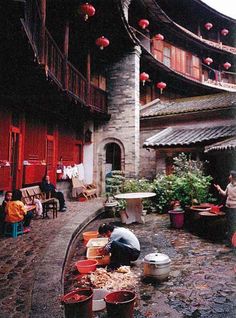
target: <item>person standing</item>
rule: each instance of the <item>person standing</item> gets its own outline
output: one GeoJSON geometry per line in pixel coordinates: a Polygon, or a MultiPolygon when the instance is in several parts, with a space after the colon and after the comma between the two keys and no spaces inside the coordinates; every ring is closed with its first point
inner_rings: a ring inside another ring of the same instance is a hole
{"type": "Polygon", "coordinates": [[[118,268],[122,265],[130,265],[130,262],[137,260],[140,254],[140,244],[138,239],[133,232],[128,229],[121,227],[116,227],[112,224],[105,224],[100,225],[98,231],[100,235],[109,239],[107,245],[99,250],[103,255],[111,253],[111,262],[108,269],[114,269],[118,268]]]}
{"type": "Polygon", "coordinates": [[[226,213],[227,223],[227,237],[229,240],[231,245],[232,236],[236,231],[236,170],[231,170],[233,171],[230,171],[229,179],[229,183],[224,191],[218,184],[214,185],[220,195],[226,197],[226,202],[225,204],[227,209],[226,213]]]}

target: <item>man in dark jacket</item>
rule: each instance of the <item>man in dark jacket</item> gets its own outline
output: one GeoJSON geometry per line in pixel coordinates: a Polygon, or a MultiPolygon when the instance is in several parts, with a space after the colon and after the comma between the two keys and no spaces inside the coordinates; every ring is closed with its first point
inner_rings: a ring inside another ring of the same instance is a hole
{"type": "Polygon", "coordinates": [[[59,211],[61,212],[65,212],[66,210],[65,201],[64,196],[62,192],[58,191],[57,190],[54,185],[50,182],[50,178],[47,174],[43,179],[41,185],[41,190],[46,193],[46,194],[48,198],[50,193],[51,197],[58,199],[59,203],[59,211]]]}

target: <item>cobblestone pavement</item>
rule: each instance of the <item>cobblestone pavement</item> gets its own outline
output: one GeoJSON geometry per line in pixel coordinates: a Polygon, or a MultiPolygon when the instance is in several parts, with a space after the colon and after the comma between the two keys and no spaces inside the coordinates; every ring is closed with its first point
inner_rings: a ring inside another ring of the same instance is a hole
{"type": "MultiPolygon", "coordinates": [[[[89,215],[89,211],[94,211],[100,209],[102,205],[101,199],[95,199],[87,202],[67,202],[67,211],[62,213],[58,212],[58,217],[55,219],[45,219],[33,220],[31,223],[31,232],[17,237],[16,239],[3,237],[0,238],[0,318],[26,318],[30,317],[29,311],[30,312],[34,280],[40,263],[47,250],[50,243],[57,235],[60,230],[69,222],[74,223],[75,217],[79,225],[79,218],[78,213],[82,215],[89,215]]],[[[44,296],[47,296],[46,291],[44,296]]]]}
{"type": "MultiPolygon", "coordinates": [[[[235,275],[236,267],[235,263],[236,259],[234,251],[223,244],[209,241],[201,238],[186,231],[173,229],[169,228],[169,219],[167,215],[157,215],[154,214],[146,216],[146,224],[133,224],[126,226],[135,232],[141,243],[141,255],[135,266],[131,269],[139,278],[138,288],[136,288],[138,301],[138,305],[135,311],[135,318],[162,318],[166,317],[175,318],[181,317],[228,318],[236,317],[236,286],[235,275]],[[169,279],[161,283],[144,280],[142,259],[148,254],[157,251],[166,254],[171,258],[171,270],[169,279]]],[[[78,279],[78,273],[75,268],[75,263],[79,258],[83,258],[85,250],[81,236],[79,236],[66,271],[65,293],[79,286],[78,279]]],[[[102,220],[95,220],[88,226],[86,230],[96,230],[102,220]]],[[[94,318],[103,318],[107,317],[105,311],[100,313],[94,314],[94,318]]],[[[109,221],[114,221],[114,219],[103,219],[102,222],[109,221]]]]}

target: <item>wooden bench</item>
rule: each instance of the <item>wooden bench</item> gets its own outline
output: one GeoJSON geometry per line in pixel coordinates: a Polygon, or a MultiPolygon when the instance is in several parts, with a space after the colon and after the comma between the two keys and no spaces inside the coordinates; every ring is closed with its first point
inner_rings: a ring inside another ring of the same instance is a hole
{"type": "Polygon", "coordinates": [[[30,186],[32,187],[28,187],[20,189],[22,193],[22,199],[25,205],[34,205],[34,199],[39,199],[42,205],[43,209],[43,218],[44,218],[48,217],[48,213],[51,209],[53,213],[53,218],[57,217],[57,203],[55,199],[50,197],[49,195],[49,198],[47,198],[45,193],[41,191],[40,187],[38,186],[30,186]]]}

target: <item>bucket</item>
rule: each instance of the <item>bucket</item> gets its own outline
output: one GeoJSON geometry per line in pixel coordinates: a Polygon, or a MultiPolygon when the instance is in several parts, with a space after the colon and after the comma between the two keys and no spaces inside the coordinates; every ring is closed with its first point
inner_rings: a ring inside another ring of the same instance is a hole
{"type": "Polygon", "coordinates": [[[92,306],[93,290],[90,288],[79,288],[63,296],[61,300],[64,305],[65,311],[65,317],[68,318],[92,318],[92,306]]]}
{"type": "Polygon", "coordinates": [[[168,212],[170,216],[171,227],[178,229],[182,228],[184,224],[184,211],[180,211],[172,210],[168,212]]]}
{"type": "Polygon", "coordinates": [[[109,318],[133,318],[134,316],[134,307],[135,297],[136,299],[135,293],[130,291],[124,290],[120,291],[116,291],[109,294],[105,296],[105,298],[107,313],[109,318]]]}

